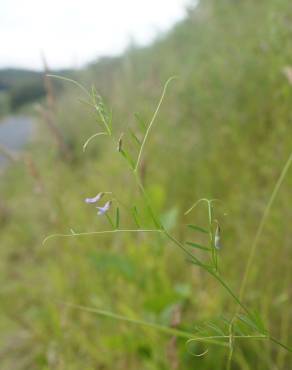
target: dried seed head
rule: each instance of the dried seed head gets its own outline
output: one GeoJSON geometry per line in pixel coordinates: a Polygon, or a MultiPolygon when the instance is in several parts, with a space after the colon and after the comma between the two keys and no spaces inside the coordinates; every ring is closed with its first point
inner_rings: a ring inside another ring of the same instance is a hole
{"type": "Polygon", "coordinates": [[[122,139],[124,134],[122,133],[119,138],[118,143],[117,149],[119,153],[120,152],[122,151],[122,139]]]}

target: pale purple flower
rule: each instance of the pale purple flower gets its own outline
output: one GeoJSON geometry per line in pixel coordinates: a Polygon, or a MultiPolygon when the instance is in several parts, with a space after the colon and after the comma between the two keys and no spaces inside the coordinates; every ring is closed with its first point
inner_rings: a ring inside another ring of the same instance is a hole
{"type": "Polygon", "coordinates": [[[112,202],[111,201],[107,201],[103,207],[95,207],[99,209],[98,214],[99,215],[103,215],[108,211],[110,207],[112,202]]]}
{"type": "Polygon", "coordinates": [[[85,202],[89,204],[91,203],[95,203],[97,202],[103,197],[104,193],[100,192],[102,193],[98,193],[95,197],[91,198],[87,198],[86,197],[85,202]]]}

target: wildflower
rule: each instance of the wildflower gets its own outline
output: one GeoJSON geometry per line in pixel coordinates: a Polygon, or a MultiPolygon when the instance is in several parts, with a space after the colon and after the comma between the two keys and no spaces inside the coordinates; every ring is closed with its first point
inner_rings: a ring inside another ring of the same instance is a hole
{"type": "Polygon", "coordinates": [[[221,247],[221,230],[219,225],[217,222],[217,225],[215,233],[214,241],[214,245],[216,249],[220,249],[221,247]]]}
{"type": "Polygon", "coordinates": [[[87,198],[86,197],[85,202],[89,204],[91,203],[95,203],[97,202],[103,197],[104,193],[100,192],[102,193],[97,194],[95,197],[91,198],[87,198]]]}
{"type": "Polygon", "coordinates": [[[95,207],[99,209],[98,214],[99,215],[103,215],[108,211],[110,207],[112,202],[111,201],[107,201],[103,207],[95,207]]]}

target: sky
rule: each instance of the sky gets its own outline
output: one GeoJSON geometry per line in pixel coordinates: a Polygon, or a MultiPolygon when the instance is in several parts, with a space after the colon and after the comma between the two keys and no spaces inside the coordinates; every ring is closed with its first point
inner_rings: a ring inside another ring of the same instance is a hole
{"type": "Polygon", "coordinates": [[[186,5],[190,4],[192,0],[0,0],[0,67],[17,67],[35,69],[43,69],[41,53],[44,53],[50,68],[77,68],[101,56],[119,54],[133,41],[139,45],[145,45],[150,42],[161,32],[166,31],[176,22],[185,16],[186,5]]]}

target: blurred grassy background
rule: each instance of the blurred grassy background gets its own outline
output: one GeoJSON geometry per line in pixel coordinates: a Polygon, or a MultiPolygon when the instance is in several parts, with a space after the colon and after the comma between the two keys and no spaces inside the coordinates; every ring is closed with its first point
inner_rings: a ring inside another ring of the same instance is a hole
{"type": "MultiPolygon", "coordinates": [[[[77,101],[83,94],[73,86],[65,84],[65,90],[55,104],[54,119],[70,149],[71,161],[64,160],[45,126],[39,124],[38,139],[27,150],[33,160],[10,165],[0,183],[0,276],[1,280],[0,351],[1,369],[89,369],[224,369],[227,350],[211,346],[207,355],[201,358],[195,357],[188,352],[183,338],[174,344],[170,338],[153,330],[103,318],[62,305],[66,302],[107,309],[130,317],[171,325],[174,311],[180,310],[181,318],[178,327],[193,332],[197,324],[218,320],[233,313],[235,306],[222,289],[204,273],[187,263],[179,251],[159,237],[147,235],[116,235],[112,237],[89,237],[51,240],[44,248],[41,243],[46,235],[57,232],[102,230],[108,225],[84,204],[84,198],[100,191],[115,191],[123,201],[132,204],[136,191],[122,160],[112,153],[112,148],[102,137],[92,141],[84,155],[82,149],[83,142],[99,129],[89,108],[77,101]]],[[[166,79],[174,74],[180,77],[170,88],[145,151],[145,185],[163,219],[181,238],[185,237],[183,212],[200,197],[220,198],[223,202],[216,214],[222,225],[224,247],[220,253],[221,271],[234,290],[238,291],[250,249],[261,215],[292,146],[292,90],[289,72],[292,67],[292,3],[287,0],[249,1],[205,0],[195,9],[189,11],[188,18],[147,48],[131,48],[121,57],[103,59],[76,74],[75,78],[90,87],[93,83],[113,111],[113,121],[117,134],[130,128],[140,132],[133,114],[137,111],[144,120],[149,121],[166,79]]],[[[291,259],[291,196],[292,174],[290,170],[273,207],[261,240],[248,282],[245,302],[259,311],[273,334],[291,345],[291,259]]],[[[237,341],[232,369],[290,369],[292,365],[291,355],[268,342],[237,341]]],[[[204,226],[206,220],[205,211],[199,207],[187,220],[204,226]]],[[[131,225],[131,216],[123,212],[122,225],[131,225]]],[[[198,354],[207,348],[197,344],[193,349],[198,354]]]]}

